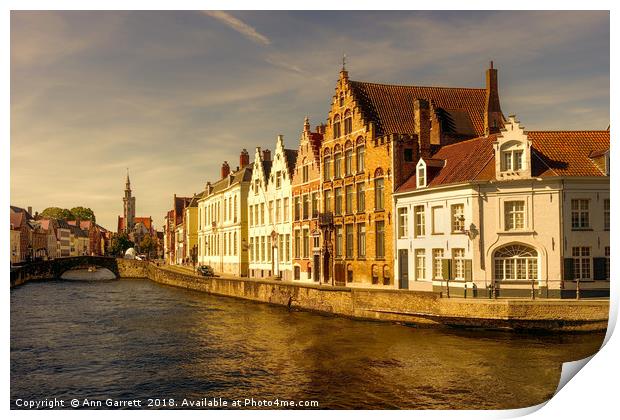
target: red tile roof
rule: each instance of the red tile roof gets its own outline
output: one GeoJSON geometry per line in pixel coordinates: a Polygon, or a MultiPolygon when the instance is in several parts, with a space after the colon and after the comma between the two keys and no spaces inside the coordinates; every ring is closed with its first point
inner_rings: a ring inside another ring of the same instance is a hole
{"type": "MultiPolygon", "coordinates": [[[[140,222],[144,224],[146,228],[150,230],[152,225],[152,218],[150,217],[135,217],[134,219],[134,223],[140,223],[140,222]]],[[[124,217],[120,216],[119,215],[118,222],[118,232],[124,231],[125,227],[125,222],[124,217]]]]}
{"type": "MultiPolygon", "coordinates": [[[[609,150],[610,140],[610,131],[530,131],[527,138],[532,141],[531,158],[532,165],[531,172],[532,177],[541,177],[564,176],[568,177],[593,176],[605,176],[590,157],[593,151],[609,150]]],[[[482,180],[495,180],[495,161],[493,143],[497,140],[497,135],[485,136],[442,147],[439,151],[432,156],[432,160],[443,160],[444,166],[440,168],[428,168],[428,187],[482,180]]],[[[416,190],[416,178],[414,174],[397,189],[397,193],[416,190]]]]}
{"type": "Polygon", "coordinates": [[[486,106],[486,88],[458,88],[391,85],[354,81],[350,81],[353,92],[362,109],[365,118],[376,122],[379,135],[396,133],[401,134],[415,134],[415,124],[413,103],[417,99],[424,99],[446,112],[438,112],[444,116],[444,122],[453,127],[455,134],[475,136],[480,136],[484,134],[484,118],[486,106]]]}

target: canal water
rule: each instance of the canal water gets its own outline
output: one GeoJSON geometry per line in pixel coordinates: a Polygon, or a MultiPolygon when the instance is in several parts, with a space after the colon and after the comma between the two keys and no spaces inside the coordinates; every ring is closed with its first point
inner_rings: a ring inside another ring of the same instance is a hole
{"type": "Polygon", "coordinates": [[[559,380],[562,362],[584,358],[597,351],[603,341],[603,334],[540,335],[449,329],[422,329],[394,324],[360,321],[303,312],[290,312],[285,308],[220,297],[159,285],[148,280],[95,281],[55,280],[29,283],[11,290],[11,405],[14,409],[16,399],[32,400],[49,399],[174,399],[177,403],[185,399],[316,400],[321,408],[358,408],[459,409],[518,408],[542,403],[553,395],[559,380]]]}

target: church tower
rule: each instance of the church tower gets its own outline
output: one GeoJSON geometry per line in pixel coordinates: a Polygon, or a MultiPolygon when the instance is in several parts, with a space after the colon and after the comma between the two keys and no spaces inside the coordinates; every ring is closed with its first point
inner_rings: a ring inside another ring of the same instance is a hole
{"type": "Polygon", "coordinates": [[[133,197],[131,189],[129,175],[127,170],[125,193],[123,200],[124,208],[124,214],[123,212],[124,220],[124,228],[125,232],[129,233],[133,229],[135,222],[135,197],[133,197]]]}

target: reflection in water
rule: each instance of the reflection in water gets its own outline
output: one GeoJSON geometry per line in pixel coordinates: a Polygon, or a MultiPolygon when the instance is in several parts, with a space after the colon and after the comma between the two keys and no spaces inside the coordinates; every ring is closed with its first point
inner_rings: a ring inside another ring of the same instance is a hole
{"type": "Polygon", "coordinates": [[[219,297],[158,285],[147,280],[81,282],[57,280],[33,283],[11,290],[11,399],[72,398],[106,399],[193,398],[318,400],[321,408],[517,408],[541,403],[553,395],[559,379],[562,362],[584,358],[599,349],[603,334],[571,335],[527,335],[512,333],[447,329],[433,330],[323,316],[302,312],[289,312],[284,308],[219,297]]]}

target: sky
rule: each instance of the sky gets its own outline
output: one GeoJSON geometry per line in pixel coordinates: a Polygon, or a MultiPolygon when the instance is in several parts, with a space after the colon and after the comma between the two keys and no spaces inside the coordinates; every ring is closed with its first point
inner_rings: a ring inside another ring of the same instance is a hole
{"type": "Polygon", "coordinates": [[[610,34],[609,12],[449,12],[344,12],[87,11],[11,11],[11,204],[41,212],[45,207],[92,207],[101,226],[116,231],[117,216],[122,214],[122,200],[127,167],[136,199],[136,216],[151,216],[160,231],[166,211],[172,207],[173,194],[188,195],[202,191],[207,181],[218,180],[222,161],[227,160],[233,168],[238,165],[240,149],[247,148],[252,160],[257,146],[274,150],[277,134],[283,134],[286,147],[296,149],[305,116],[309,116],[312,126],[325,122],[344,53],[350,79],[384,83],[433,86],[484,87],[486,67],[491,59],[498,71],[501,106],[505,115],[516,114],[526,130],[602,130],[609,126],[610,34]]]}

